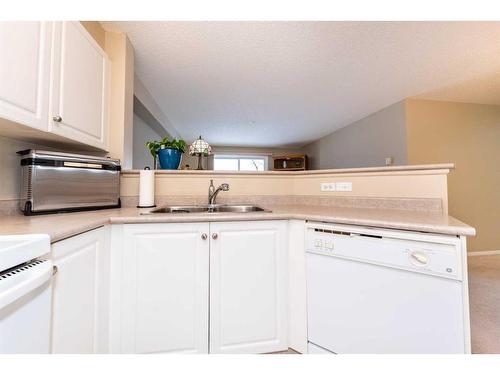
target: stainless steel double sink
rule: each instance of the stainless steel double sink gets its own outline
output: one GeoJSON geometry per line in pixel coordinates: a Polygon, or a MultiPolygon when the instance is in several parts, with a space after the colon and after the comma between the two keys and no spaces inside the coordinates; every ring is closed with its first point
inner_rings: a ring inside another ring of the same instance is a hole
{"type": "Polygon", "coordinates": [[[141,213],[142,214],[151,214],[174,213],[244,213],[267,212],[272,212],[258,206],[246,205],[180,205],[178,206],[165,206],[154,209],[150,211],[141,213]]]}

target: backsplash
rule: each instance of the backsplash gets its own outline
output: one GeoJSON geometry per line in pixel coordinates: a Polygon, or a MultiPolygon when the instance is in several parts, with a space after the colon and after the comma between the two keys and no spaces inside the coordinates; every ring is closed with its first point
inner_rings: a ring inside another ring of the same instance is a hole
{"type": "MultiPolygon", "coordinates": [[[[19,199],[20,180],[21,176],[20,161],[19,156],[15,153],[21,150],[33,148],[40,148],[40,146],[35,144],[3,137],[0,137],[0,201],[8,200],[19,199]]],[[[43,149],[50,149],[44,146],[43,149]]]]}
{"type": "MultiPolygon", "coordinates": [[[[393,198],[349,197],[329,197],[309,195],[250,195],[236,195],[228,196],[220,195],[217,199],[217,203],[222,204],[246,204],[268,206],[294,205],[313,206],[345,207],[356,208],[383,209],[392,209],[416,211],[429,212],[442,212],[443,208],[441,199],[433,198],[393,198]]],[[[173,195],[171,196],[155,196],[155,202],[157,206],[168,205],[195,205],[207,204],[207,197],[198,195],[188,196],[173,195]]],[[[123,207],[135,207],[138,203],[138,197],[121,197],[123,207]]]]}

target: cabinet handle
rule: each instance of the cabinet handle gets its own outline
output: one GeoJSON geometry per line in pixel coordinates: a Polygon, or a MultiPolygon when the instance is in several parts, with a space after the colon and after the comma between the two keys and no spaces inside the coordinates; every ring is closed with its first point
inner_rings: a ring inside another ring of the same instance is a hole
{"type": "Polygon", "coordinates": [[[58,123],[62,122],[62,117],[60,116],[54,116],[53,119],[54,122],[58,122],[58,123]]]}
{"type": "Polygon", "coordinates": [[[201,235],[202,240],[206,240],[208,236],[206,235],[208,234],[204,233],[201,235]]]}
{"type": "Polygon", "coordinates": [[[52,273],[53,276],[57,274],[58,272],[58,268],[55,264],[54,266],[53,264],[52,273]]]}
{"type": "Polygon", "coordinates": [[[213,233],[212,235],[212,239],[216,240],[218,238],[218,234],[217,233],[213,233]]]}

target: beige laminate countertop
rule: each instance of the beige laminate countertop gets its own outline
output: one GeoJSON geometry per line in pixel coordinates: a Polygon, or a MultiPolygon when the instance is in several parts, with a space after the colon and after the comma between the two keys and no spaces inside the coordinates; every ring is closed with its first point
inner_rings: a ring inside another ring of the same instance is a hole
{"type": "Polygon", "coordinates": [[[182,213],[140,215],[141,211],[146,213],[150,209],[127,208],[44,215],[27,217],[20,214],[16,215],[6,215],[0,217],[0,235],[15,234],[45,233],[50,235],[52,243],[107,224],[193,222],[294,219],[395,229],[454,235],[475,236],[475,229],[450,216],[437,213],[404,210],[352,208],[316,206],[286,205],[288,206],[265,206],[273,212],[239,213],[182,213]]]}

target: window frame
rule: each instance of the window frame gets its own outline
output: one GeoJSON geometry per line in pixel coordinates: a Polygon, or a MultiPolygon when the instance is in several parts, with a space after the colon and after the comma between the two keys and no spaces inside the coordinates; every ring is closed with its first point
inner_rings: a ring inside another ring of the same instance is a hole
{"type": "Polygon", "coordinates": [[[262,172],[258,170],[253,171],[245,170],[241,170],[241,159],[250,160],[257,160],[255,159],[263,160],[264,164],[264,168],[263,171],[267,171],[269,162],[269,155],[247,154],[228,154],[214,153],[213,164],[214,171],[224,171],[226,170],[215,169],[215,159],[237,159],[238,163],[238,170],[230,170],[236,172],[262,172]]]}

